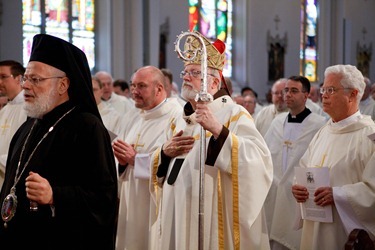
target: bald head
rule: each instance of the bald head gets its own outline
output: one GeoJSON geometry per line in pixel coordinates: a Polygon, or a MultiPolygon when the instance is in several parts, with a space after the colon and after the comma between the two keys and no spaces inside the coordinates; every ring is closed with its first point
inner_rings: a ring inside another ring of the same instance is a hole
{"type": "Polygon", "coordinates": [[[146,66],[137,70],[133,75],[131,81],[131,88],[133,99],[135,102],[135,106],[143,110],[148,110],[152,109],[157,106],[166,99],[167,95],[164,87],[165,83],[165,79],[163,74],[161,70],[153,66],[146,66]]]}

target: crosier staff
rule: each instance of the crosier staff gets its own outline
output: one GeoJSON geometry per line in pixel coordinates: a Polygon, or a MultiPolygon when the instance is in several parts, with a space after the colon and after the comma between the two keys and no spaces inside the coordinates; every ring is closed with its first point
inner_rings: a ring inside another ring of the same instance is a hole
{"type": "MultiPolygon", "coordinates": [[[[207,92],[207,54],[206,47],[204,41],[200,36],[193,32],[182,32],[177,38],[175,44],[175,50],[179,57],[186,61],[192,61],[196,58],[198,54],[201,54],[201,89],[199,93],[195,96],[195,101],[200,102],[209,102],[213,101],[213,96],[207,92]],[[200,43],[200,48],[196,48],[192,43],[192,36],[196,38],[200,43]],[[183,51],[180,48],[180,42],[186,35],[185,47],[183,51]]],[[[206,133],[205,129],[201,126],[200,137],[200,150],[199,181],[199,203],[198,224],[199,226],[198,231],[199,239],[198,250],[204,250],[204,181],[205,167],[206,145],[206,133]]]]}

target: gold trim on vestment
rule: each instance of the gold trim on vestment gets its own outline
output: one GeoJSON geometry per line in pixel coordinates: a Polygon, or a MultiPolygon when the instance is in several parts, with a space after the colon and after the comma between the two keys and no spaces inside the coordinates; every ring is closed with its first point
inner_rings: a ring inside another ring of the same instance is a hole
{"type": "Polygon", "coordinates": [[[224,250],[224,231],[223,212],[222,189],[221,182],[221,178],[220,171],[218,171],[217,185],[218,189],[218,234],[219,250],[224,250]]]}
{"type": "Polygon", "coordinates": [[[160,197],[158,196],[160,195],[158,191],[159,185],[157,179],[157,173],[159,164],[158,163],[160,162],[158,162],[161,150],[161,147],[157,148],[154,155],[152,173],[152,181],[154,188],[154,190],[156,198],[156,215],[158,215],[159,205],[160,201],[159,200],[160,197]]]}
{"type": "Polygon", "coordinates": [[[233,144],[232,149],[232,156],[231,160],[232,164],[232,179],[233,211],[233,221],[234,249],[240,249],[240,236],[239,215],[239,194],[238,167],[238,139],[236,135],[232,134],[232,140],[233,144]]]}
{"type": "Polygon", "coordinates": [[[228,123],[223,125],[228,128],[230,123],[236,121],[238,121],[241,116],[244,115],[249,118],[249,119],[254,120],[252,116],[249,113],[242,111],[236,115],[231,117],[229,121],[227,122],[228,123]]]}

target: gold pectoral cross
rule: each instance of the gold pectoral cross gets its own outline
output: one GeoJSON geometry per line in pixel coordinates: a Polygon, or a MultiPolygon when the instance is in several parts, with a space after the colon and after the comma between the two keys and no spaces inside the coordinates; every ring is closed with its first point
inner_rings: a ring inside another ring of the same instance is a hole
{"type": "Polygon", "coordinates": [[[6,119],[4,124],[0,126],[2,127],[0,127],[2,130],[2,134],[4,134],[5,130],[10,128],[10,126],[11,125],[7,124],[7,119],[6,119]]]}
{"type": "Polygon", "coordinates": [[[138,147],[143,147],[145,144],[144,143],[142,144],[139,143],[140,135],[139,133],[137,136],[136,144],[135,142],[134,147],[135,151],[137,148],[138,147]]]}

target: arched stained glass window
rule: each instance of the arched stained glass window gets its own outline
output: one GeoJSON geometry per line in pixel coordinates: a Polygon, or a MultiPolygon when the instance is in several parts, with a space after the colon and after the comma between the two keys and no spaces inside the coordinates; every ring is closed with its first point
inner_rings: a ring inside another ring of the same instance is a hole
{"type": "Polygon", "coordinates": [[[46,33],[63,39],[72,43],[85,52],[91,69],[95,68],[95,44],[94,21],[95,8],[94,7],[94,0],[23,0],[23,61],[25,65],[30,57],[33,36],[40,33],[46,33]]]}
{"type": "Polygon", "coordinates": [[[231,35],[232,27],[232,0],[189,0],[189,31],[197,30],[212,41],[219,39],[226,43],[226,60],[225,67],[223,71],[223,75],[230,77],[232,74],[232,33],[231,35]]]}
{"type": "Polygon", "coordinates": [[[318,54],[318,50],[317,46],[318,42],[318,19],[319,15],[318,8],[318,0],[301,0],[301,18],[300,53],[300,74],[308,78],[312,82],[317,82],[318,80],[317,74],[318,54]]]}

